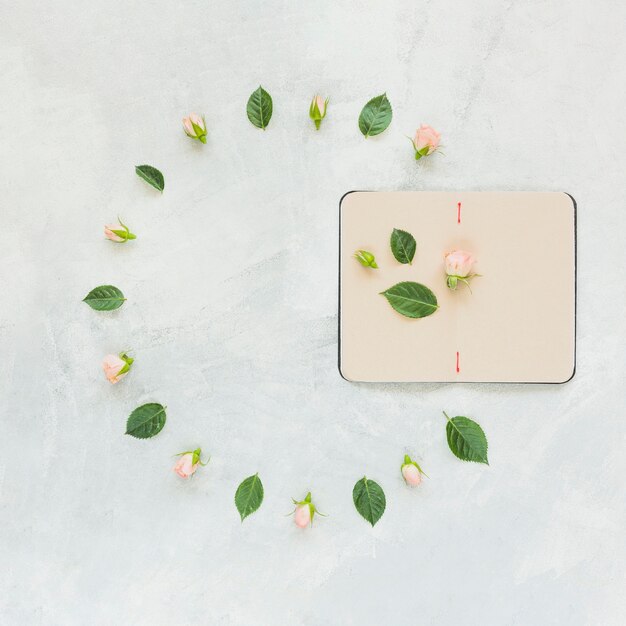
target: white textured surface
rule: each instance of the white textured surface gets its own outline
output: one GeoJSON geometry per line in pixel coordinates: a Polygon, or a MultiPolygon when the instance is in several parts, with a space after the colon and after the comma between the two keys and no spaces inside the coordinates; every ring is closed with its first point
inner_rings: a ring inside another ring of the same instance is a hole
{"type": "Polygon", "coordinates": [[[625,4],[616,1],[530,2],[279,2],[27,2],[3,3],[0,18],[2,248],[0,274],[2,428],[0,436],[0,623],[5,624],[78,624],[360,625],[401,624],[620,624],[624,613],[624,427],[626,227],[624,45],[625,4]],[[565,386],[371,386],[346,383],[336,373],[337,200],[348,189],[567,190],[578,199],[579,287],[578,375],[565,386]],[[477,417],[489,435],[491,467],[462,464],[447,451],[441,409],[477,417]],[[138,404],[153,400],[168,404],[169,424],[155,440],[142,442],[123,436],[126,415],[138,404]],[[365,473],[385,486],[387,513],[373,531],[352,509],[351,485],[365,473]],[[365,141],[355,125],[362,103],[385,89],[394,105],[394,123],[383,136],[365,141]],[[259,470],[267,495],[261,510],[241,525],[231,499],[240,478],[259,470]],[[446,155],[415,165],[406,137],[423,121],[443,131],[446,155]],[[253,129],[244,114],[247,96],[261,82],[274,96],[275,112],[267,133],[253,129]],[[195,480],[182,483],[171,471],[172,453],[200,444],[214,457],[195,480]],[[116,283],[130,300],[114,314],[96,314],[80,301],[89,289],[101,283],[116,283]],[[302,533],[283,515],[309,488],[329,517],[302,533]],[[121,384],[111,388],[99,368],[103,354],[132,347],[137,366],[121,384]],[[398,467],[405,449],[414,452],[432,478],[414,492],[403,487],[398,467]],[[102,239],[102,224],[120,214],[139,236],[137,241],[121,248],[102,239]],[[180,117],[193,110],[205,113],[210,127],[208,145],[196,145],[183,135],[180,117]],[[307,118],[308,99],[317,91],[332,96],[328,117],[318,134],[307,118]],[[164,196],[150,190],[132,171],[137,163],[153,163],[167,176],[164,196]]]}

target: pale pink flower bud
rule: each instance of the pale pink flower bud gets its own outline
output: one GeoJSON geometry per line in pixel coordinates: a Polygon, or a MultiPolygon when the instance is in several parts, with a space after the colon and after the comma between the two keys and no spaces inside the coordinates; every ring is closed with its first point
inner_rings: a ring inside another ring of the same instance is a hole
{"type": "Polygon", "coordinates": [[[446,274],[450,276],[454,276],[464,278],[468,276],[472,273],[472,268],[475,261],[474,257],[469,253],[462,250],[454,250],[454,251],[447,253],[444,258],[446,274]]]}
{"type": "Polygon", "coordinates": [[[136,239],[136,235],[130,232],[127,226],[120,221],[119,223],[107,224],[104,229],[104,234],[106,238],[114,242],[121,243],[132,239],[136,239]]]}
{"type": "Polygon", "coordinates": [[[204,118],[194,113],[191,113],[189,117],[190,121],[195,125],[199,127],[200,129],[204,131],[206,130],[204,118]]]}
{"type": "Polygon", "coordinates": [[[323,98],[319,95],[316,95],[312,100],[310,107],[309,114],[310,118],[314,121],[316,129],[319,130],[321,122],[326,115],[328,100],[323,98]]]}
{"type": "Polygon", "coordinates": [[[195,473],[199,465],[206,466],[210,459],[205,462],[201,462],[201,455],[202,453],[201,448],[197,448],[196,450],[179,453],[177,456],[179,457],[173,469],[174,472],[178,474],[182,478],[189,478],[195,473]]]}
{"type": "Polygon", "coordinates": [[[473,265],[475,261],[474,257],[469,253],[461,250],[457,250],[447,253],[444,257],[444,265],[447,276],[446,281],[448,287],[452,290],[456,290],[459,282],[464,283],[471,291],[470,284],[470,280],[480,275],[473,272],[473,265]]]}
{"type": "Polygon", "coordinates": [[[192,138],[201,141],[202,143],[206,143],[206,137],[207,133],[206,128],[205,118],[194,113],[192,113],[187,117],[183,117],[183,126],[186,134],[192,138]]]}
{"type": "Polygon", "coordinates": [[[296,525],[300,528],[305,528],[311,521],[311,517],[310,504],[306,503],[297,505],[294,514],[294,521],[296,525]]]}
{"type": "Polygon", "coordinates": [[[128,372],[134,360],[123,353],[119,355],[108,354],[104,358],[102,364],[105,375],[111,384],[115,384],[121,380],[128,372]]]}
{"type": "Polygon", "coordinates": [[[316,95],[315,100],[318,108],[323,119],[324,115],[325,117],[326,111],[327,101],[324,100],[320,95],[316,95]]]}
{"type": "Polygon", "coordinates": [[[116,234],[113,230],[123,230],[122,226],[118,224],[106,224],[104,231],[105,237],[112,241],[116,242],[120,242],[125,241],[125,239],[116,234]]]}
{"type": "Polygon", "coordinates": [[[412,487],[418,486],[421,482],[423,472],[418,464],[411,459],[409,455],[404,455],[404,461],[401,467],[401,472],[406,484],[412,487]]]}
{"type": "Polygon", "coordinates": [[[181,455],[175,465],[174,470],[179,476],[183,478],[187,478],[193,475],[197,469],[199,463],[199,459],[194,463],[194,452],[188,452],[181,455]]]}
{"type": "Polygon", "coordinates": [[[324,516],[323,514],[319,513],[312,501],[311,494],[309,491],[304,500],[300,501],[292,500],[295,505],[295,509],[292,513],[294,517],[294,523],[300,528],[305,528],[308,524],[312,525],[313,519],[316,513],[317,514],[324,516]]]}
{"type": "Polygon", "coordinates": [[[184,119],[183,117],[183,123],[184,129],[187,135],[194,138],[196,137],[196,134],[190,119],[189,117],[185,117],[184,119]]]}
{"type": "Polygon", "coordinates": [[[403,466],[401,471],[406,484],[413,487],[419,485],[421,482],[421,473],[415,465],[411,464],[408,464],[403,466]]]}
{"type": "Polygon", "coordinates": [[[417,160],[423,156],[427,156],[431,154],[439,147],[441,134],[430,126],[422,124],[417,130],[413,142],[416,153],[415,156],[417,160]]]}

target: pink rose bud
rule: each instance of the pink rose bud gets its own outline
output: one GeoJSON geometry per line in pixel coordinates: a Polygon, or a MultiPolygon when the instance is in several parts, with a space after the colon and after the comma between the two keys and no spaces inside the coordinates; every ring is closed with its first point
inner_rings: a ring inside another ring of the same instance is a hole
{"type": "Polygon", "coordinates": [[[121,353],[117,355],[110,354],[104,357],[102,364],[105,375],[111,384],[115,384],[121,380],[129,371],[134,360],[125,353],[121,353]]]}
{"type": "Polygon", "coordinates": [[[192,112],[188,117],[183,117],[183,125],[185,133],[190,137],[198,140],[205,144],[206,144],[206,136],[207,134],[205,120],[203,116],[202,117],[192,112]]]}
{"type": "Polygon", "coordinates": [[[401,467],[401,472],[406,484],[412,487],[418,486],[422,480],[422,474],[425,475],[418,464],[407,455],[404,456],[404,462],[401,467]]]}
{"type": "Polygon", "coordinates": [[[447,277],[447,285],[451,290],[456,290],[459,280],[469,287],[469,281],[473,278],[481,275],[471,272],[475,261],[473,255],[462,250],[456,250],[446,254],[444,258],[444,264],[447,277]]]}
{"type": "Polygon", "coordinates": [[[197,468],[199,463],[193,463],[193,452],[188,452],[181,455],[174,467],[174,471],[182,478],[187,478],[194,474],[197,468]]]}
{"type": "Polygon", "coordinates": [[[305,528],[311,521],[311,504],[300,504],[302,505],[297,505],[294,514],[294,521],[296,525],[300,528],[305,528]]]}
{"type": "Polygon", "coordinates": [[[413,144],[415,151],[415,159],[418,160],[424,156],[427,156],[433,153],[439,147],[440,141],[440,134],[430,126],[422,124],[417,130],[413,140],[413,144]]]}
{"type": "Polygon", "coordinates": [[[326,115],[327,107],[329,99],[324,100],[320,95],[316,95],[313,99],[310,106],[309,115],[314,122],[317,131],[319,130],[321,121],[326,115]]]}
{"type": "Polygon", "coordinates": [[[201,448],[194,449],[196,450],[183,452],[178,454],[179,458],[172,470],[182,478],[189,478],[195,473],[199,465],[205,466],[208,462],[204,463],[201,460],[201,448]]]}
{"type": "Polygon", "coordinates": [[[118,223],[110,224],[105,225],[104,231],[105,237],[112,241],[119,243],[122,243],[132,239],[136,239],[136,235],[130,232],[127,226],[120,221],[118,216],[118,223]]]}
{"type": "Polygon", "coordinates": [[[312,526],[313,519],[315,514],[324,515],[317,510],[311,499],[311,493],[308,492],[304,500],[300,501],[292,500],[296,506],[293,512],[295,524],[300,528],[304,528],[309,524],[312,526]]]}
{"type": "Polygon", "coordinates": [[[418,486],[421,482],[421,475],[417,467],[411,464],[407,464],[402,467],[402,474],[405,481],[408,485],[413,486],[418,486]]]}

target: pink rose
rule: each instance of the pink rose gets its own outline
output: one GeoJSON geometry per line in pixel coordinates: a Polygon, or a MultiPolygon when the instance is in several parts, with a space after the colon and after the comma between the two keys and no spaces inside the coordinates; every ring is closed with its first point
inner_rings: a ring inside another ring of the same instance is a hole
{"type": "Polygon", "coordinates": [[[446,254],[444,259],[446,272],[449,276],[466,277],[471,273],[473,265],[475,261],[474,257],[470,253],[460,250],[456,250],[446,254]]]}
{"type": "Polygon", "coordinates": [[[174,466],[173,471],[178,474],[182,478],[189,478],[195,473],[199,465],[205,466],[208,462],[204,463],[201,460],[201,448],[198,448],[192,451],[188,451],[178,454],[179,458],[174,466]]]}
{"type": "Polygon", "coordinates": [[[123,230],[119,224],[106,224],[104,231],[105,237],[112,241],[117,242],[122,242],[126,240],[122,237],[115,233],[115,230],[123,230]]]}
{"type": "Polygon", "coordinates": [[[293,502],[296,506],[293,512],[294,518],[294,523],[300,528],[305,528],[309,523],[312,527],[313,518],[316,513],[323,516],[316,508],[312,501],[310,492],[308,492],[304,500],[300,501],[293,499],[293,502]]]}
{"type": "Polygon", "coordinates": [[[204,144],[206,144],[206,126],[204,117],[202,117],[192,112],[188,117],[183,117],[183,125],[186,135],[200,141],[204,144]]]}
{"type": "Polygon", "coordinates": [[[121,380],[128,372],[134,360],[123,352],[119,355],[108,354],[104,358],[102,364],[105,375],[111,384],[115,384],[121,380]]]}
{"type": "Polygon", "coordinates": [[[136,239],[136,235],[130,232],[127,226],[120,221],[119,223],[109,224],[105,225],[104,231],[105,237],[112,241],[119,243],[122,243],[132,239],[136,239]]]}
{"type": "Polygon", "coordinates": [[[310,504],[301,504],[297,505],[294,513],[294,521],[296,525],[300,528],[305,528],[311,521],[311,511],[310,504]]]}
{"type": "Polygon", "coordinates": [[[316,103],[322,117],[322,118],[326,115],[327,100],[324,100],[320,95],[316,95],[315,100],[316,103]]]}
{"type": "Polygon", "coordinates": [[[421,482],[421,474],[415,465],[411,464],[408,464],[403,466],[401,471],[404,479],[407,484],[413,487],[419,485],[421,482]]]}
{"type": "Polygon", "coordinates": [[[409,455],[405,455],[403,463],[401,467],[401,472],[406,484],[412,487],[418,486],[422,480],[422,474],[424,473],[416,462],[411,459],[409,455]]]}
{"type": "Polygon", "coordinates": [[[430,126],[422,124],[417,130],[413,142],[416,160],[424,156],[427,156],[431,154],[439,147],[441,134],[430,126]]]}
{"type": "Polygon", "coordinates": [[[187,478],[194,474],[199,464],[198,462],[193,463],[193,452],[188,452],[181,455],[174,467],[174,471],[182,478],[187,478]]]}
{"type": "Polygon", "coordinates": [[[455,290],[459,280],[469,287],[469,280],[480,275],[473,273],[473,266],[476,261],[472,254],[461,250],[455,250],[446,254],[444,258],[444,264],[447,277],[447,284],[450,289],[455,290]]]}

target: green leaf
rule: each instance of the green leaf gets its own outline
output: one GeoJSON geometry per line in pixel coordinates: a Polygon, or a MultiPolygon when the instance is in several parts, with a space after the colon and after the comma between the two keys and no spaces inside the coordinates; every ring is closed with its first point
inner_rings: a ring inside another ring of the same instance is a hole
{"type": "Polygon", "coordinates": [[[415,318],[420,318],[428,316],[434,313],[438,308],[437,299],[434,293],[427,287],[419,283],[406,281],[397,284],[380,293],[387,298],[390,305],[398,312],[406,317],[415,318]]]}
{"type": "Polygon", "coordinates": [[[164,178],[162,173],[157,169],[149,165],[140,165],[135,167],[136,174],[143,179],[149,184],[163,193],[164,187],[164,178]]]}
{"type": "Polygon", "coordinates": [[[166,416],[165,407],[157,403],[149,403],[136,408],[130,415],[127,421],[126,434],[136,438],[143,439],[151,438],[159,433],[164,427],[166,420],[166,416]]]}
{"type": "Polygon", "coordinates": [[[392,120],[392,107],[385,93],[382,95],[372,98],[363,108],[360,114],[358,123],[362,134],[366,137],[377,135],[381,133],[388,127],[392,120]]]}
{"type": "Polygon", "coordinates": [[[94,310],[103,311],[110,311],[121,307],[126,299],[121,291],[117,287],[110,285],[103,285],[92,289],[83,300],[85,302],[94,310]]]}
{"type": "Polygon", "coordinates": [[[455,456],[462,460],[489,464],[487,459],[488,443],[485,434],[480,425],[468,418],[463,416],[458,416],[451,418],[444,412],[447,419],[446,434],[449,447],[455,456]]]}
{"type": "Polygon", "coordinates": [[[247,103],[247,114],[248,118],[253,125],[264,130],[269,125],[273,110],[273,102],[269,93],[260,86],[252,93],[247,103]]]}
{"type": "Polygon", "coordinates": [[[386,500],[385,495],[381,487],[375,482],[364,477],[354,485],[353,492],[353,498],[354,504],[359,514],[373,526],[377,523],[384,513],[386,505],[386,500]]]}
{"type": "Polygon", "coordinates": [[[393,255],[397,261],[403,264],[411,264],[416,251],[416,240],[411,234],[405,231],[394,228],[390,240],[390,244],[393,255]]]}
{"type": "Polygon", "coordinates": [[[264,495],[263,485],[257,473],[243,480],[237,489],[235,496],[235,503],[240,515],[242,522],[248,516],[256,511],[261,505],[264,495]]]}

